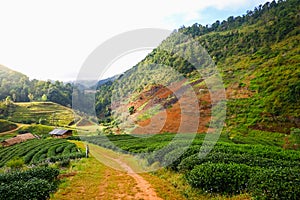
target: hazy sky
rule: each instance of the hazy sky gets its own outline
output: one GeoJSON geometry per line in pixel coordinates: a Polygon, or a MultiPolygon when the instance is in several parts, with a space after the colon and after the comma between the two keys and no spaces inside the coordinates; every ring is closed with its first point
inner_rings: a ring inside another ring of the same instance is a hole
{"type": "MultiPolygon", "coordinates": [[[[123,32],[141,28],[162,28],[171,30],[176,29],[183,25],[187,26],[197,22],[204,25],[212,23],[217,20],[223,20],[232,15],[235,16],[245,14],[247,10],[253,10],[254,7],[267,2],[266,0],[167,0],[160,1],[158,0],[130,0],[122,1],[111,0],[107,1],[93,0],[51,0],[46,1],[36,0],[12,0],[8,1],[0,0],[0,24],[1,28],[0,39],[0,64],[21,72],[32,78],[45,80],[49,79],[66,81],[75,79],[80,68],[87,57],[95,48],[108,39],[123,32]]],[[[114,73],[118,73],[136,63],[145,56],[146,52],[139,52],[134,55],[128,55],[128,57],[118,61],[114,66],[116,70],[112,70],[108,76],[114,73]]]]}

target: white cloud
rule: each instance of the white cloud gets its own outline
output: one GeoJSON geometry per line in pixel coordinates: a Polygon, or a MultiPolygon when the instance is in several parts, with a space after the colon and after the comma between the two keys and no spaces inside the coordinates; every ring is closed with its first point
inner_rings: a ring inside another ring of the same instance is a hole
{"type": "Polygon", "coordinates": [[[11,0],[11,1],[0,1],[0,24],[1,28],[0,37],[0,63],[19,71],[23,72],[33,78],[48,79],[68,79],[70,74],[74,74],[78,70],[85,59],[98,45],[113,36],[132,29],[152,27],[153,28],[159,28],[174,29],[181,25],[176,19],[172,19],[172,16],[182,16],[184,21],[197,20],[204,9],[210,7],[215,7],[219,9],[236,9],[250,5],[257,5],[266,0],[216,0],[212,1],[202,0],[195,1],[189,0],[185,1],[181,0],[168,0],[160,1],[156,0],[148,1],[136,0],[118,1],[114,0],[110,1],[88,0],[90,1],[70,0],[53,0],[49,1],[31,0],[23,1],[11,0]]]}

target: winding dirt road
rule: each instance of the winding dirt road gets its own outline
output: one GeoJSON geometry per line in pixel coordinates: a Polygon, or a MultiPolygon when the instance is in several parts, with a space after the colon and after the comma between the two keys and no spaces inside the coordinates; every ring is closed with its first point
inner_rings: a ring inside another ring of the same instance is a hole
{"type": "MultiPolygon", "coordinates": [[[[95,158],[103,160],[103,158],[107,159],[106,162],[105,161],[106,165],[108,162],[107,161],[111,161],[110,165],[117,170],[115,171],[119,171],[120,175],[126,171],[126,175],[132,177],[135,182],[134,186],[135,187],[131,189],[134,191],[134,196],[129,196],[120,198],[120,197],[116,199],[133,199],[154,200],[162,200],[162,198],[158,197],[155,191],[152,187],[151,184],[138,174],[125,162],[118,158],[115,158],[115,155],[108,154],[102,151],[100,147],[94,145],[90,145],[91,153],[95,158]],[[116,169],[117,165],[119,169],[116,169]]],[[[103,192],[104,194],[105,188],[106,187],[102,187],[103,192]]],[[[110,175],[106,175],[106,177],[108,176],[110,175]]]]}
{"type": "Polygon", "coordinates": [[[24,126],[23,124],[16,123],[17,127],[17,128],[14,129],[9,131],[1,132],[0,135],[6,135],[14,132],[18,130],[24,126]]]}

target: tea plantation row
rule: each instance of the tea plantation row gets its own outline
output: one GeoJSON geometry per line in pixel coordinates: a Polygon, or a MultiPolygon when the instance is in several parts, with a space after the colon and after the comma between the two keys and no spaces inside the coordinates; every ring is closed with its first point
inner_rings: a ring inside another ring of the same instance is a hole
{"type": "Polygon", "coordinates": [[[62,139],[33,139],[35,140],[30,140],[23,143],[8,147],[0,148],[0,167],[2,167],[9,161],[15,157],[23,158],[25,164],[33,164],[35,165],[39,163],[46,162],[51,162],[53,163],[57,161],[61,161],[78,158],[85,156],[85,154],[78,149],[75,144],[71,143],[66,140],[62,139]]]}
{"type": "Polygon", "coordinates": [[[197,135],[190,145],[189,136],[179,136],[179,139],[173,140],[175,135],[169,134],[163,134],[145,138],[126,135],[103,137],[105,136],[96,136],[81,138],[84,140],[113,150],[131,154],[138,155],[148,161],[149,165],[157,162],[175,172],[183,174],[187,182],[193,187],[198,188],[207,193],[215,193],[231,195],[233,194],[248,193],[259,199],[297,199],[300,195],[300,151],[286,150],[278,147],[248,144],[234,144],[223,135],[215,145],[213,141],[204,141],[205,135],[197,135]]]}
{"type": "Polygon", "coordinates": [[[49,199],[50,193],[56,190],[58,184],[57,177],[59,173],[58,169],[47,167],[37,167],[24,171],[18,171],[2,174],[0,174],[0,199],[6,200],[27,199],[38,199],[40,200],[49,199]]]}

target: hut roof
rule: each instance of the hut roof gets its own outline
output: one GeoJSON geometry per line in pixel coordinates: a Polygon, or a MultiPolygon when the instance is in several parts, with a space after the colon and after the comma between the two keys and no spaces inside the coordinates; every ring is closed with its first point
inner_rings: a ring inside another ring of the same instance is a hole
{"type": "Polygon", "coordinates": [[[24,133],[26,134],[21,134],[16,136],[12,138],[7,139],[1,143],[4,144],[7,146],[10,146],[16,144],[26,141],[30,139],[34,139],[36,137],[33,134],[29,133],[24,133]]]}
{"type": "Polygon", "coordinates": [[[59,129],[55,129],[50,132],[48,133],[51,135],[63,135],[69,131],[71,130],[59,129]]]}
{"type": "Polygon", "coordinates": [[[25,141],[29,139],[32,139],[37,138],[32,134],[30,133],[27,133],[23,134],[17,135],[17,138],[20,138],[25,141]]]}

